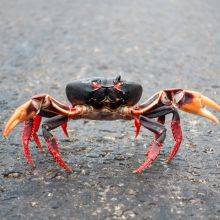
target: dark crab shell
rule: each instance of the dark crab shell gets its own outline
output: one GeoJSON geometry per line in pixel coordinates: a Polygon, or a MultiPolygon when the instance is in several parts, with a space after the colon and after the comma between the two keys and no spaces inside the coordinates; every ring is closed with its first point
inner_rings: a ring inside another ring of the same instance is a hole
{"type": "Polygon", "coordinates": [[[85,104],[93,106],[95,108],[99,109],[104,107],[112,109],[115,109],[121,106],[132,106],[136,104],[140,100],[143,90],[141,85],[137,83],[121,80],[121,76],[114,78],[102,78],[104,77],[86,79],[77,81],[67,84],[66,89],[66,94],[68,99],[73,106],[78,105],[83,105],[85,104]]]}

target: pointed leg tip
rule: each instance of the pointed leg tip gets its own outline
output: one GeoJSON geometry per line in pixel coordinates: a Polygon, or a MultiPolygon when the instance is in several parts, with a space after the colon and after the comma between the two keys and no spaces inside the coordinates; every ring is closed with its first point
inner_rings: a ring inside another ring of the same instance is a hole
{"type": "Polygon", "coordinates": [[[70,174],[74,173],[74,170],[73,169],[69,167],[68,171],[67,169],[66,171],[70,174]]]}
{"type": "Polygon", "coordinates": [[[134,169],[133,173],[138,174],[144,173],[142,172],[144,171],[150,167],[150,165],[148,165],[144,167],[141,166],[135,170],[134,169]]]}
{"type": "Polygon", "coordinates": [[[34,168],[36,168],[36,167],[35,163],[34,163],[30,165],[34,168]]]}
{"type": "Polygon", "coordinates": [[[138,135],[139,137],[140,131],[136,131],[135,134],[135,139],[137,139],[138,135]]]}
{"type": "Polygon", "coordinates": [[[142,173],[136,169],[137,170],[132,171],[133,174],[137,174],[142,173]]]}
{"type": "Polygon", "coordinates": [[[26,158],[28,164],[32,166],[33,167],[35,167],[35,164],[32,158],[30,159],[31,158],[26,158]]]}
{"type": "Polygon", "coordinates": [[[74,171],[61,157],[60,155],[58,160],[56,160],[56,163],[68,173],[73,173],[74,171]]]}
{"type": "Polygon", "coordinates": [[[70,174],[74,172],[74,170],[63,161],[62,165],[61,163],[58,163],[58,165],[62,168],[68,173],[70,174]]]}
{"type": "Polygon", "coordinates": [[[67,129],[67,123],[65,123],[61,125],[61,127],[65,136],[68,138],[69,138],[69,135],[67,129]]]}
{"type": "Polygon", "coordinates": [[[47,140],[46,143],[49,151],[55,160],[55,161],[60,167],[66,171],[66,172],[71,173],[73,172],[73,169],[67,165],[67,164],[62,158],[58,149],[59,149],[59,145],[57,143],[56,139],[52,139],[55,141],[53,143],[52,140],[47,140]]]}
{"type": "Polygon", "coordinates": [[[140,174],[147,168],[138,167],[140,168],[135,169],[132,173],[136,174],[140,174]]]}

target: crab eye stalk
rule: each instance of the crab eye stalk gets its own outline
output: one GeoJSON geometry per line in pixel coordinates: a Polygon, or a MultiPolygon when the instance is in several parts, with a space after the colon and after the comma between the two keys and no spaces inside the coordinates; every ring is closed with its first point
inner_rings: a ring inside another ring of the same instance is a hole
{"type": "Polygon", "coordinates": [[[121,75],[118,75],[116,78],[116,82],[120,82],[121,80],[121,75]]]}
{"type": "Polygon", "coordinates": [[[121,83],[121,77],[122,76],[118,75],[113,82],[115,84],[119,83],[120,81],[121,83]]]}

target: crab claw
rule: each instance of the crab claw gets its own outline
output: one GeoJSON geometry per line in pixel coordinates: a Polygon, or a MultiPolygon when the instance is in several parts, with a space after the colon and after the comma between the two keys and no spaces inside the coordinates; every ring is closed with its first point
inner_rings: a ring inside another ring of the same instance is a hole
{"type": "Polygon", "coordinates": [[[16,126],[18,124],[22,122],[27,121],[35,116],[37,113],[36,109],[32,103],[32,100],[29,100],[29,101],[25,103],[16,109],[14,113],[11,117],[6,125],[6,126],[3,132],[3,136],[6,138],[8,137],[11,132],[16,126]]]}
{"type": "Polygon", "coordinates": [[[187,90],[183,90],[183,91],[176,93],[173,98],[174,98],[174,102],[177,104],[180,109],[186,112],[202,116],[214,122],[215,123],[219,123],[219,121],[216,116],[206,109],[205,107],[209,107],[220,112],[220,105],[219,105],[214,101],[203,95],[197,92],[187,90]]]}

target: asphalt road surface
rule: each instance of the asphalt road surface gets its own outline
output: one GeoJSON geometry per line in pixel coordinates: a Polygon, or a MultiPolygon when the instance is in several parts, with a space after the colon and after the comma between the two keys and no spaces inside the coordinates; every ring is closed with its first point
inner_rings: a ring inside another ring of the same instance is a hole
{"type": "MultiPolygon", "coordinates": [[[[60,101],[67,102],[65,95],[65,85],[73,80],[93,76],[113,77],[120,73],[124,79],[141,82],[144,88],[142,102],[156,92],[165,88],[176,87],[197,90],[220,103],[220,0],[197,0],[187,1],[183,0],[125,1],[80,1],[66,0],[60,1],[0,0],[0,133],[15,108],[26,101],[33,95],[40,93],[48,93],[60,101]]],[[[142,129],[138,139],[134,140],[134,127],[132,122],[116,121],[111,122],[99,121],[73,121],[69,123],[70,139],[66,139],[59,128],[54,131],[58,137],[63,157],[75,169],[75,173],[68,175],[57,166],[45,148],[45,153],[39,154],[32,143],[32,153],[36,163],[36,168],[31,168],[25,161],[21,144],[20,132],[23,126],[18,126],[7,141],[0,136],[0,219],[144,219],[220,219],[220,127],[200,117],[181,113],[182,124],[184,132],[184,141],[176,158],[168,165],[165,161],[173,144],[172,136],[169,129],[170,117],[167,122],[168,134],[161,155],[153,166],[141,175],[131,173],[145,158],[144,154],[153,136],[149,131],[142,129]]]]}

